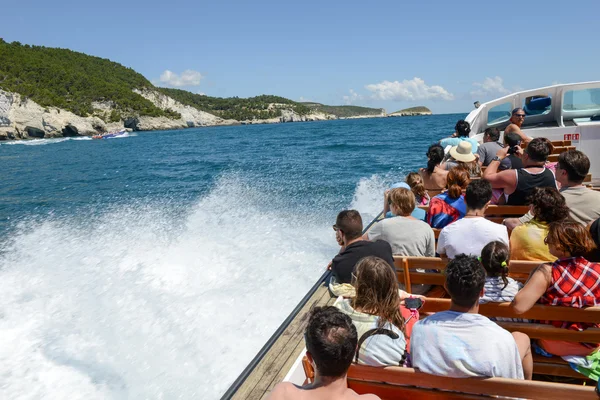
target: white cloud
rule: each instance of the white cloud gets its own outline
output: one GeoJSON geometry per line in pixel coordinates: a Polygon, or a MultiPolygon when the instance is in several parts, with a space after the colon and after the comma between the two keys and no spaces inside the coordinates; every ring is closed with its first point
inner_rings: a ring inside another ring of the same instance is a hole
{"type": "Polygon", "coordinates": [[[496,95],[504,95],[510,93],[511,91],[505,88],[503,84],[503,79],[498,76],[492,78],[486,77],[483,82],[474,82],[473,85],[477,88],[469,93],[475,97],[484,97],[496,95]]]}
{"type": "Polygon", "coordinates": [[[177,74],[169,70],[165,70],[161,75],[159,79],[159,84],[176,87],[193,86],[199,86],[200,82],[203,77],[200,72],[188,69],[184,71],[180,74],[177,74]]]}
{"type": "Polygon", "coordinates": [[[416,77],[411,80],[396,81],[392,82],[388,81],[384,81],[380,83],[366,85],[365,88],[372,93],[372,98],[379,100],[408,101],[415,100],[454,100],[454,95],[439,85],[429,86],[420,78],[416,77]]]}
{"type": "Polygon", "coordinates": [[[357,93],[352,89],[349,90],[349,95],[344,95],[343,98],[345,105],[352,105],[359,101],[363,100],[363,96],[357,93]]]}

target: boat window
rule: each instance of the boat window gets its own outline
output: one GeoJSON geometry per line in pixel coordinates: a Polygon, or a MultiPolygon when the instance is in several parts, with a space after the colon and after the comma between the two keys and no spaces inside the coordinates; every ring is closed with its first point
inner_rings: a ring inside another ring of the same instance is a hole
{"type": "Polygon", "coordinates": [[[492,125],[501,123],[509,120],[511,115],[512,105],[511,101],[494,106],[488,112],[488,125],[492,125]]]}
{"type": "Polygon", "coordinates": [[[544,115],[549,113],[551,109],[551,102],[552,104],[551,96],[547,95],[535,95],[526,98],[523,104],[523,109],[527,115],[544,115]]]}
{"type": "Polygon", "coordinates": [[[564,95],[563,106],[563,110],[568,111],[593,110],[600,110],[600,88],[591,88],[587,89],[566,91],[564,95]]]}

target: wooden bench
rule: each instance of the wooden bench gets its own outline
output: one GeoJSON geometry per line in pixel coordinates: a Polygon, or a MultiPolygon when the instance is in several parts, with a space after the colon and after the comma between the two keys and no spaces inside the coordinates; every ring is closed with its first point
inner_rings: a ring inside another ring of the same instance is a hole
{"type": "Polygon", "coordinates": [[[348,386],[359,394],[373,393],[384,399],[488,399],[492,396],[554,400],[571,400],[598,399],[593,386],[581,386],[581,385],[499,378],[455,378],[429,375],[410,368],[396,367],[379,368],[360,365],[352,365],[348,372],[348,386]]]}
{"type": "MultiPolygon", "coordinates": [[[[443,273],[448,262],[438,257],[422,257],[400,256],[394,256],[397,277],[399,282],[405,285],[405,289],[408,293],[412,293],[412,284],[422,284],[443,286],[445,282],[445,276],[443,273]],[[427,271],[436,271],[434,272],[419,272],[415,269],[423,269],[427,271]]],[[[521,282],[526,282],[532,270],[544,262],[541,261],[533,261],[511,260],[509,264],[509,276],[514,279],[521,282]]]]}
{"type": "MultiPolygon", "coordinates": [[[[584,399],[597,399],[593,386],[584,386],[580,385],[498,378],[455,378],[429,375],[418,371],[412,368],[396,367],[375,367],[353,364],[348,371],[348,386],[360,394],[376,394],[382,399],[483,399],[492,396],[500,396],[518,398],[536,398],[565,400],[565,395],[569,400],[584,399]]],[[[305,384],[314,381],[314,370],[305,355],[302,360],[306,379],[305,384]]],[[[580,375],[572,377],[580,378],[580,375]]]]}

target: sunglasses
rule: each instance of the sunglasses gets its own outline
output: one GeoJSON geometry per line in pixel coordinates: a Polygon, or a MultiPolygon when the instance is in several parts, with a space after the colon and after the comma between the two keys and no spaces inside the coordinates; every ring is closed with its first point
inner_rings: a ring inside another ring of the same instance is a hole
{"type": "Polygon", "coordinates": [[[513,114],[517,117],[525,118],[525,114],[513,114]]]}
{"type": "Polygon", "coordinates": [[[333,230],[337,232],[339,229],[335,223],[334,225],[332,225],[333,230]]]}

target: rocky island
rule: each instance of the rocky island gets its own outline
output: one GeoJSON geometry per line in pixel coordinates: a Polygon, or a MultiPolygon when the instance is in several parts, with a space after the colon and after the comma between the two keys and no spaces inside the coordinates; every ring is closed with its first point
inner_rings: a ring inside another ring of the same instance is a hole
{"type": "Polygon", "coordinates": [[[385,110],[364,107],[346,106],[328,106],[317,103],[300,103],[279,96],[263,95],[250,98],[221,98],[192,93],[184,90],[156,87],[142,75],[129,68],[108,60],[65,49],[25,45],[18,42],[8,43],[0,39],[0,140],[42,138],[91,135],[124,129],[135,131],[177,129],[206,126],[245,124],[296,122],[361,117],[385,116],[385,110]]]}
{"type": "Polygon", "coordinates": [[[431,110],[426,107],[422,106],[418,106],[416,107],[407,108],[402,110],[401,110],[388,114],[389,117],[414,116],[428,115],[432,115],[432,114],[431,110]]]}

